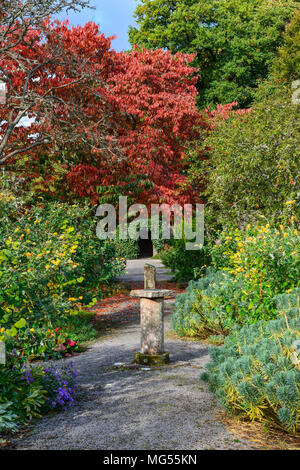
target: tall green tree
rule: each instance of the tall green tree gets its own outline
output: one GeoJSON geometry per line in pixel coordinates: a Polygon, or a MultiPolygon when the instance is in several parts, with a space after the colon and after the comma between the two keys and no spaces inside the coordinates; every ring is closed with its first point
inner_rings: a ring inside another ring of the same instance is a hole
{"type": "Polygon", "coordinates": [[[241,106],[247,106],[252,102],[258,82],[268,76],[269,70],[279,47],[282,43],[282,38],[287,24],[298,7],[300,2],[289,0],[140,0],[135,12],[136,27],[130,27],[129,36],[131,44],[147,48],[163,48],[168,49],[175,53],[179,51],[196,54],[195,61],[195,66],[199,68],[198,75],[199,106],[203,106],[228,103],[237,100],[241,106]]]}
{"type": "Polygon", "coordinates": [[[274,66],[272,72],[272,78],[278,82],[285,83],[300,79],[300,10],[298,10],[287,27],[285,32],[283,45],[279,49],[279,53],[274,62],[274,66]]]}

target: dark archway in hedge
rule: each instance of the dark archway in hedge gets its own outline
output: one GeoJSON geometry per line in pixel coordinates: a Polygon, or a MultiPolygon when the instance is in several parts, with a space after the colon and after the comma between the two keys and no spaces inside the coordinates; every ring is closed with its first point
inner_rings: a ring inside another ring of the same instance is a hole
{"type": "Polygon", "coordinates": [[[151,238],[151,231],[149,231],[148,234],[148,239],[141,238],[141,237],[138,239],[139,253],[138,257],[141,258],[149,258],[153,256],[153,244],[151,238]]]}

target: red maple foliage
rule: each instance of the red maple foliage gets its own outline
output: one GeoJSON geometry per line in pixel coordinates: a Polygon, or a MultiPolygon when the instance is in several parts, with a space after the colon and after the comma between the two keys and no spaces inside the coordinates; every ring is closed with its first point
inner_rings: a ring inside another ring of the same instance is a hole
{"type": "MultiPolygon", "coordinates": [[[[63,165],[67,173],[65,182],[78,196],[88,196],[93,202],[97,202],[99,188],[120,187],[129,195],[137,195],[140,202],[160,202],[189,201],[193,194],[193,188],[185,184],[183,171],[186,166],[185,146],[186,142],[199,137],[199,132],[206,124],[197,111],[195,98],[196,94],[194,69],[190,65],[194,56],[180,53],[173,55],[167,51],[160,50],[152,51],[135,49],[129,53],[118,53],[111,49],[111,38],[106,38],[94,23],[70,28],[67,22],[49,22],[45,24],[46,35],[31,28],[23,41],[0,57],[0,64],[7,86],[7,104],[0,107],[0,142],[2,146],[2,162],[13,167],[17,157],[24,155],[29,156],[27,168],[30,175],[34,166],[31,162],[40,161],[40,154],[47,155],[47,160],[55,162],[63,152],[64,156],[63,165]],[[33,119],[29,126],[22,121],[24,117],[33,119]]],[[[55,180],[55,174],[43,175],[46,181],[55,180]]],[[[37,164],[34,171],[39,173],[40,168],[37,164]]]]}

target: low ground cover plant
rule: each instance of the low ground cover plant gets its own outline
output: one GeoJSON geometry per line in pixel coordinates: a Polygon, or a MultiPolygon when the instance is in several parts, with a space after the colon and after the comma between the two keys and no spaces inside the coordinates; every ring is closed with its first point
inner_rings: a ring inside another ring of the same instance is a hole
{"type": "Polygon", "coordinates": [[[57,366],[53,364],[47,365],[33,365],[20,361],[13,353],[8,355],[7,365],[0,365],[1,382],[0,395],[0,433],[11,432],[17,431],[20,427],[29,422],[34,418],[39,418],[43,414],[62,409],[73,404],[77,397],[78,393],[78,377],[79,371],[75,370],[71,364],[57,366]]]}
{"type": "Polygon", "coordinates": [[[300,432],[300,360],[299,353],[300,323],[300,289],[296,288],[289,293],[280,295],[276,298],[277,310],[277,318],[269,321],[260,321],[254,325],[250,325],[243,327],[235,326],[230,335],[226,338],[223,346],[211,348],[211,361],[207,366],[207,371],[202,375],[202,379],[208,381],[210,388],[228,411],[243,418],[268,422],[288,432],[295,433],[300,432]]]}

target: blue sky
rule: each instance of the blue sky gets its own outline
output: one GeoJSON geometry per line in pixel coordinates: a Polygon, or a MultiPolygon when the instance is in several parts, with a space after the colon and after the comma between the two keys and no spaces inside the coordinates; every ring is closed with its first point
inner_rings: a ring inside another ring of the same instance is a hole
{"type": "Polygon", "coordinates": [[[95,6],[95,10],[87,9],[81,10],[78,14],[71,11],[67,14],[64,12],[59,15],[59,20],[68,19],[71,25],[83,25],[89,21],[93,21],[98,24],[100,24],[101,31],[107,36],[117,35],[117,37],[112,43],[112,47],[118,51],[127,50],[131,47],[128,41],[128,26],[134,24],[133,13],[137,4],[137,0],[90,0],[90,5],[95,6]]]}

